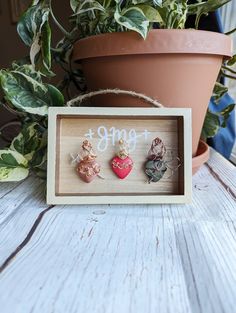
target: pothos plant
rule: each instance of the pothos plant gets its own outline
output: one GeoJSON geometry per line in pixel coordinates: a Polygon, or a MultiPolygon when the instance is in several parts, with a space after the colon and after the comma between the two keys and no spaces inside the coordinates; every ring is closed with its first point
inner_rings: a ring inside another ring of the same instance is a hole
{"type": "MultiPolygon", "coordinates": [[[[76,89],[77,93],[86,92],[86,85],[81,70],[73,67],[71,56],[74,43],[81,38],[102,33],[115,32],[136,31],[145,40],[151,28],[185,29],[187,18],[191,15],[196,17],[195,27],[197,28],[201,17],[215,10],[232,0],[198,0],[193,4],[187,0],[80,0],[70,0],[72,12],[69,18],[70,26],[68,30],[63,27],[54,15],[51,0],[33,0],[31,5],[21,17],[17,26],[18,35],[29,48],[29,55],[23,59],[13,62],[11,68],[0,70],[0,84],[4,97],[1,102],[2,106],[15,113],[20,121],[21,130],[8,147],[0,151],[0,181],[18,181],[27,177],[31,171],[42,177],[46,177],[47,147],[47,115],[49,106],[64,106],[66,99],[71,99],[72,95],[71,90],[76,89]],[[56,85],[50,84],[50,80],[54,75],[53,64],[59,64],[65,73],[63,79],[56,85]],[[58,27],[62,34],[62,38],[53,48],[51,42],[51,26],[52,22],[58,27]]],[[[221,127],[225,127],[228,118],[234,107],[234,103],[219,113],[215,113],[208,111],[203,130],[204,137],[213,137],[221,127]]],[[[226,87],[220,84],[221,75],[236,78],[236,72],[230,68],[236,61],[236,55],[231,60],[224,62],[219,79],[215,87],[213,96],[217,103],[227,91],[226,87]]]]}

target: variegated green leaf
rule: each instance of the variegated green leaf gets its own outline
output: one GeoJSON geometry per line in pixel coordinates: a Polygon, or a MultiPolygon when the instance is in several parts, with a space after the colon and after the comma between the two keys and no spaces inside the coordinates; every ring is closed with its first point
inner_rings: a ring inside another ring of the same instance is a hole
{"type": "Polygon", "coordinates": [[[225,109],[220,112],[220,113],[222,120],[221,127],[225,128],[226,126],[227,128],[227,122],[232,112],[235,108],[235,104],[232,104],[228,105],[225,109]]]}
{"type": "Polygon", "coordinates": [[[28,176],[29,172],[28,165],[28,161],[19,153],[15,151],[7,150],[0,150],[0,181],[2,182],[19,181],[24,179],[28,176]]]}
{"type": "Polygon", "coordinates": [[[147,35],[148,32],[149,22],[146,17],[142,10],[139,8],[134,6],[124,10],[120,11],[119,7],[118,5],[114,16],[117,23],[130,30],[137,32],[145,39],[147,35]]]}
{"type": "Polygon", "coordinates": [[[74,12],[76,12],[79,4],[79,0],[70,0],[70,4],[71,8],[73,11],[74,12]]]}
{"type": "Polygon", "coordinates": [[[12,70],[18,72],[20,72],[26,76],[24,77],[29,77],[31,79],[33,78],[35,80],[39,83],[42,84],[42,78],[40,72],[36,71],[35,70],[32,65],[28,64],[23,64],[19,65],[18,63],[14,62],[12,64],[12,70]]]}
{"type": "Polygon", "coordinates": [[[132,0],[132,4],[136,5],[139,4],[145,4],[155,6],[161,6],[163,2],[163,0],[132,0]]]}
{"type": "Polygon", "coordinates": [[[175,1],[169,0],[164,0],[162,6],[158,8],[158,12],[160,13],[162,20],[160,24],[161,28],[174,29],[184,29],[187,18],[188,6],[188,1],[186,0],[175,1]]]}
{"type": "Polygon", "coordinates": [[[46,1],[40,1],[34,2],[32,6],[23,14],[17,26],[18,33],[26,45],[31,46],[30,57],[32,65],[36,67],[36,69],[41,71],[41,73],[47,76],[52,76],[53,74],[50,69],[51,69],[51,30],[49,25],[49,21],[50,9],[49,2],[45,0],[46,1]]]}
{"type": "Polygon", "coordinates": [[[138,4],[140,5],[136,5],[136,7],[141,9],[144,15],[145,15],[149,22],[156,22],[161,23],[163,22],[162,18],[157,9],[156,9],[149,5],[143,4],[138,4]]]}
{"type": "Polygon", "coordinates": [[[113,6],[115,2],[114,0],[98,0],[103,7],[108,9],[112,7],[113,7],[113,6]]]}
{"type": "Polygon", "coordinates": [[[105,8],[98,2],[100,1],[92,0],[83,0],[81,1],[77,1],[78,3],[78,5],[74,5],[76,4],[73,2],[72,7],[76,15],[77,14],[82,14],[90,12],[97,10],[100,11],[105,12],[105,8]]]}
{"type": "Polygon", "coordinates": [[[224,85],[218,82],[215,85],[213,92],[213,97],[216,103],[218,103],[223,96],[228,92],[228,88],[224,85]]]}
{"type": "Polygon", "coordinates": [[[1,85],[5,95],[5,99],[18,109],[32,114],[43,115],[41,116],[47,115],[49,103],[47,97],[47,91],[46,87],[42,84],[38,83],[37,81],[30,77],[20,72],[16,71],[8,71],[2,70],[0,73],[1,85]]]}
{"type": "Polygon", "coordinates": [[[49,102],[49,106],[64,106],[64,97],[62,93],[53,85],[49,84],[45,84],[45,85],[47,89],[48,98],[49,102]]]}
{"type": "Polygon", "coordinates": [[[36,39],[35,37],[34,46],[34,50],[32,44],[30,54],[31,59],[31,63],[36,66],[34,67],[38,70],[44,75],[50,77],[54,76],[55,75],[51,70],[51,31],[48,20],[47,22],[46,20],[42,27],[40,36],[39,33],[36,39]]]}
{"type": "Polygon", "coordinates": [[[236,53],[231,59],[227,61],[227,65],[230,66],[234,66],[232,65],[236,64],[236,53]]]}
{"type": "Polygon", "coordinates": [[[227,122],[231,114],[235,107],[235,104],[231,104],[221,111],[217,112],[211,112],[209,109],[208,111],[205,118],[204,125],[202,131],[202,137],[205,139],[214,137],[218,132],[220,128],[221,127],[225,128],[227,126],[227,122]]]}
{"type": "Polygon", "coordinates": [[[203,139],[211,138],[215,136],[219,130],[220,128],[220,120],[219,115],[208,110],[208,111],[205,118],[204,125],[202,131],[202,135],[201,135],[203,139]]]}
{"type": "Polygon", "coordinates": [[[37,153],[35,153],[31,161],[30,162],[31,166],[34,168],[41,168],[46,164],[47,158],[47,148],[45,147],[37,151],[37,153]]]}
{"type": "Polygon", "coordinates": [[[14,138],[11,144],[10,149],[16,151],[20,153],[29,161],[32,159],[36,151],[40,148],[42,140],[42,131],[40,126],[38,123],[34,122],[34,123],[24,125],[21,132],[19,133],[17,137],[14,138]]]}
{"type": "Polygon", "coordinates": [[[16,68],[18,69],[12,71],[8,70],[4,70],[0,71],[0,78],[1,86],[5,95],[5,99],[9,102],[15,107],[21,111],[29,113],[43,116],[47,115],[49,106],[62,106],[64,102],[63,95],[54,87],[50,85],[42,83],[40,77],[31,69],[33,71],[30,71],[29,67],[24,67],[21,71],[21,67],[16,68]]]}

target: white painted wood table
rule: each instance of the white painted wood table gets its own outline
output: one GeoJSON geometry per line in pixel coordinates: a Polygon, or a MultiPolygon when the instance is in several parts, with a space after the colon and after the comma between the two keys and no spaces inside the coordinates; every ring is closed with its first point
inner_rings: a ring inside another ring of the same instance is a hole
{"type": "Polygon", "coordinates": [[[212,150],[211,160],[193,178],[193,201],[191,205],[93,206],[46,206],[44,198],[44,183],[32,177],[19,184],[0,184],[0,313],[7,313],[165,313],[236,313],[236,168],[212,150]]]}

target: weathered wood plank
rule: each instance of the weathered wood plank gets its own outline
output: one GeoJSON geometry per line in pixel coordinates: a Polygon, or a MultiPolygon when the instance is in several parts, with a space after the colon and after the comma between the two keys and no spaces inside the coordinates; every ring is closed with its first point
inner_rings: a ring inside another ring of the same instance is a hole
{"type": "MultiPolygon", "coordinates": [[[[3,313],[55,312],[136,313],[151,312],[172,313],[234,313],[236,293],[236,239],[236,201],[229,190],[233,190],[236,183],[236,176],[222,177],[221,169],[228,166],[215,154],[208,164],[213,164],[216,158],[223,165],[214,168],[220,179],[205,165],[193,180],[194,191],[192,205],[126,206],[71,206],[51,208],[39,222],[28,242],[16,255],[1,273],[0,280],[0,306],[4,309],[3,313]]],[[[28,189],[28,196],[17,206],[13,206],[13,214],[7,213],[0,226],[0,257],[9,255],[29,233],[33,223],[45,209],[42,185],[32,189],[26,184],[24,188],[28,189]]],[[[18,189],[15,196],[18,202],[23,191],[18,189]]],[[[11,195],[7,196],[12,200],[11,195]]],[[[32,181],[28,183],[32,186],[32,181]]]]}
{"type": "Polygon", "coordinates": [[[30,177],[20,184],[16,185],[11,191],[12,192],[7,192],[1,196],[0,205],[0,225],[4,223],[5,219],[10,218],[12,214],[16,213],[16,210],[21,209],[21,206],[33,205],[38,207],[43,205],[45,206],[45,195],[44,189],[45,183],[39,179],[34,177],[30,177]]]}
{"type": "Polygon", "coordinates": [[[188,300],[184,277],[176,242],[172,222],[155,219],[149,209],[143,207],[138,214],[132,214],[136,207],[123,208],[114,207],[111,213],[96,216],[96,222],[90,208],[85,208],[78,212],[78,208],[74,207],[59,210],[53,209],[47,214],[37,230],[33,239],[8,268],[2,274],[0,290],[1,297],[7,312],[13,309],[18,301],[19,307],[23,307],[25,312],[35,311],[62,312],[144,312],[159,312],[163,307],[170,312],[189,312],[190,306],[188,300]],[[15,292],[6,287],[13,279],[19,287],[15,292]],[[176,309],[171,304],[182,299],[182,303],[176,309]],[[27,262],[27,273],[23,273],[21,266],[27,262]],[[125,210],[125,214],[120,214],[118,209],[125,210]],[[6,302],[11,296],[11,303],[6,302]]]}
{"type": "Polygon", "coordinates": [[[184,270],[189,299],[191,303],[192,312],[210,312],[215,313],[230,312],[234,312],[235,300],[236,293],[235,291],[236,277],[234,272],[236,268],[234,260],[236,256],[236,245],[235,238],[236,232],[229,229],[227,223],[221,222],[214,222],[202,221],[193,223],[182,223],[176,222],[176,231],[177,243],[181,257],[184,270]],[[227,239],[227,244],[223,241],[227,239]]]}
{"type": "Polygon", "coordinates": [[[230,186],[230,189],[235,196],[235,200],[236,198],[236,167],[234,164],[230,163],[223,157],[218,153],[215,150],[211,149],[211,156],[209,162],[208,160],[208,164],[213,172],[213,175],[216,174],[214,178],[222,180],[225,184],[226,188],[230,186]]]}
{"type": "Polygon", "coordinates": [[[0,201],[3,196],[4,198],[4,195],[9,194],[16,188],[18,188],[16,187],[24,182],[16,182],[10,183],[11,182],[7,183],[1,183],[0,194],[0,201]]]}
{"type": "MultiPolygon", "coordinates": [[[[12,188],[13,184],[10,184],[10,190],[1,196],[0,205],[0,266],[17,247],[26,236],[37,217],[47,206],[45,203],[45,183],[34,177],[30,177],[22,183],[16,185],[12,188]]],[[[5,190],[5,185],[3,189],[5,190]]]]}

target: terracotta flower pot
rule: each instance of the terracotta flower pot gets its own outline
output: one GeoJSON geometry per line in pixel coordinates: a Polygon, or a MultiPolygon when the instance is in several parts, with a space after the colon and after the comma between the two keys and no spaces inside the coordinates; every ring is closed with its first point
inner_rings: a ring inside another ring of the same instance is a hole
{"type": "MultiPolygon", "coordinates": [[[[79,40],[75,46],[74,53],[74,60],[81,61],[87,84],[90,91],[109,88],[116,88],[134,91],[145,94],[156,99],[166,107],[192,107],[193,149],[193,156],[196,156],[200,135],[209,101],[224,57],[230,57],[232,53],[232,44],[229,36],[213,32],[192,30],[152,30],[145,41],[135,32],[114,33],[98,35],[79,40]]],[[[113,95],[97,96],[93,101],[93,105],[102,106],[147,106],[148,104],[133,97],[113,95]]]]}

